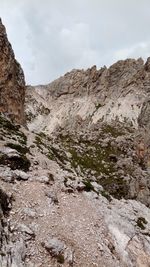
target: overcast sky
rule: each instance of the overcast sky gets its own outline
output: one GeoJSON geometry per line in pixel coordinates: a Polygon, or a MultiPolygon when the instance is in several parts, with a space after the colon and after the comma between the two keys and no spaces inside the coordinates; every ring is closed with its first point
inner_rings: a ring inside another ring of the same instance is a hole
{"type": "Polygon", "coordinates": [[[46,84],[68,71],[74,68],[87,68],[95,64],[99,68],[104,65],[108,66],[118,60],[130,57],[138,58],[142,56],[145,60],[150,54],[150,0],[0,0],[0,15],[7,29],[7,32],[18,60],[21,64],[25,73],[27,84],[46,84]]]}

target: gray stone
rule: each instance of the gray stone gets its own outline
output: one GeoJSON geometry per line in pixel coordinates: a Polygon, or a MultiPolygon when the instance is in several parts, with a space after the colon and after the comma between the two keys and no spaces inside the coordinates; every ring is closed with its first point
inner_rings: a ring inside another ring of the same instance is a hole
{"type": "Polygon", "coordinates": [[[17,241],[13,246],[12,244],[11,254],[12,252],[12,265],[10,266],[14,267],[16,266],[17,267],[24,267],[24,262],[26,254],[26,246],[24,241],[21,237],[21,239],[17,241]]]}
{"type": "Polygon", "coordinates": [[[64,242],[63,242],[56,238],[49,238],[41,244],[49,251],[51,255],[56,257],[57,256],[63,253],[65,248],[65,246],[64,242]]]}
{"type": "Polygon", "coordinates": [[[45,176],[40,176],[36,178],[36,180],[42,183],[48,184],[49,182],[49,177],[45,176]]]}
{"type": "Polygon", "coordinates": [[[58,204],[58,200],[57,195],[56,193],[52,191],[47,190],[46,189],[45,194],[50,200],[51,198],[51,202],[55,204],[58,204]]]}
{"type": "Polygon", "coordinates": [[[15,175],[17,180],[24,180],[25,181],[29,179],[29,174],[28,174],[23,171],[19,170],[15,170],[14,172],[13,170],[14,175],[15,175]]]}
{"type": "Polygon", "coordinates": [[[35,218],[37,214],[36,211],[30,208],[24,208],[23,210],[23,214],[27,215],[28,217],[35,218]]]}
{"type": "Polygon", "coordinates": [[[29,236],[34,238],[35,236],[35,234],[32,229],[24,224],[19,224],[17,228],[18,231],[24,234],[30,235],[29,236]]]}

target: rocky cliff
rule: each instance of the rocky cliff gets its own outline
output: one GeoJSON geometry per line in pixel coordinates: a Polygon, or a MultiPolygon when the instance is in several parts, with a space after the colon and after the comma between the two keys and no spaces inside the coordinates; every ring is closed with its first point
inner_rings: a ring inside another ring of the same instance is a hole
{"type": "Polygon", "coordinates": [[[70,159],[67,159],[80,175],[89,175],[89,180],[93,179],[91,173],[98,177],[97,180],[113,196],[129,198],[137,198],[149,205],[149,174],[144,172],[150,166],[149,133],[149,103],[150,79],[149,65],[150,59],[148,58],[145,64],[141,58],[137,60],[129,59],[115,63],[109,68],[103,67],[98,71],[94,65],[91,69],[85,70],[74,70],[46,86],[28,87],[26,93],[26,109],[28,125],[29,129],[39,134],[43,132],[47,135],[52,136],[60,151],[71,153],[70,159]],[[116,177],[115,186],[113,183],[113,177],[116,177]]]}
{"type": "MultiPolygon", "coordinates": [[[[5,79],[7,86],[2,87],[6,102],[1,101],[0,131],[0,267],[106,267],[150,267],[150,178],[149,124],[150,58],[145,64],[142,59],[128,59],[117,63],[108,68],[104,67],[99,70],[94,66],[87,70],[73,70],[50,84],[43,86],[27,87],[25,109],[28,129],[16,124],[7,116],[7,112],[17,123],[23,121],[23,114],[19,117],[16,103],[12,110],[12,94],[22,92],[18,99],[23,110],[23,85],[21,91],[14,87],[5,79]]],[[[12,50],[8,44],[7,57],[2,66],[9,75],[8,63],[12,62],[12,50]]],[[[14,85],[19,81],[13,76],[14,85]]]]}
{"type": "Polygon", "coordinates": [[[24,110],[25,88],[25,84],[24,75],[20,65],[16,60],[11,46],[7,38],[6,31],[4,25],[3,26],[1,19],[0,22],[0,112],[4,113],[8,116],[15,122],[20,124],[25,123],[24,110]]]}
{"type": "Polygon", "coordinates": [[[138,122],[137,120],[141,110],[144,100],[148,97],[150,85],[150,74],[148,66],[150,60],[148,59],[145,65],[142,59],[135,60],[131,59],[117,62],[108,69],[105,67],[97,70],[95,66],[85,71],[83,70],[74,70],[50,84],[46,86],[38,86],[34,88],[27,88],[27,106],[26,110],[28,118],[28,124],[30,129],[38,131],[45,129],[49,133],[55,131],[55,128],[66,126],[68,120],[71,129],[76,120],[84,121],[87,120],[88,127],[94,125],[98,122],[106,122],[110,123],[117,120],[123,123],[130,124],[131,127],[138,128],[138,122]]]}

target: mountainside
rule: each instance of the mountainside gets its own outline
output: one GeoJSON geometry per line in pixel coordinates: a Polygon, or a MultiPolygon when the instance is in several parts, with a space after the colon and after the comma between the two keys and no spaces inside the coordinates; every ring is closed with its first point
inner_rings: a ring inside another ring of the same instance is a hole
{"type": "Polygon", "coordinates": [[[1,19],[0,20],[0,112],[4,113],[16,122],[21,124],[26,122],[25,121],[24,110],[25,90],[25,86],[24,75],[20,65],[16,60],[11,46],[7,38],[5,27],[3,25],[1,19]]]}
{"type": "Polygon", "coordinates": [[[49,145],[53,145],[57,153],[61,155],[60,159],[63,168],[73,170],[79,175],[86,177],[90,180],[95,180],[103,186],[105,190],[115,197],[119,198],[123,197],[125,198],[138,199],[148,206],[150,204],[149,191],[149,174],[148,170],[150,165],[149,134],[149,105],[150,75],[149,68],[150,60],[149,57],[145,65],[142,59],[135,60],[131,59],[117,62],[108,69],[105,67],[97,71],[95,66],[87,70],[74,70],[48,85],[44,86],[28,87],[26,93],[26,105],[27,123],[30,130],[39,134],[39,148],[40,150],[49,145]]]}
{"type": "Polygon", "coordinates": [[[108,69],[105,67],[97,71],[95,66],[86,71],[82,70],[74,70],[50,84],[46,86],[38,86],[34,88],[30,87],[27,90],[27,107],[26,109],[29,129],[39,131],[43,129],[49,133],[55,131],[55,128],[59,126],[63,127],[69,124],[71,126],[78,120],[81,122],[87,120],[87,125],[88,127],[99,122],[111,122],[117,120],[121,122],[128,123],[132,126],[138,127],[137,119],[141,110],[143,102],[148,95],[150,86],[150,72],[148,67],[150,59],[148,59],[145,65],[142,59],[135,60],[131,59],[117,62],[108,69]]]}
{"type": "MultiPolygon", "coordinates": [[[[73,70],[62,77],[47,85],[29,86],[24,90],[24,80],[22,70],[17,79],[14,72],[10,83],[7,79],[3,80],[3,70],[6,70],[6,77],[9,72],[8,63],[17,64],[8,42],[7,59],[5,61],[5,51],[1,50],[0,65],[0,83],[2,87],[0,98],[0,235],[0,267],[112,267],[150,267],[150,140],[149,136],[150,124],[149,116],[150,112],[149,98],[150,86],[150,58],[145,64],[141,58],[137,60],[131,59],[117,62],[109,68],[104,67],[98,71],[95,66],[87,70],[73,70]],[[19,125],[25,122],[24,112],[26,116],[26,127],[19,125]],[[16,100],[12,106],[12,96],[16,100]],[[26,98],[24,107],[24,93],[26,98]],[[18,83],[21,77],[22,82],[18,83]]],[[[11,73],[15,69],[12,65],[11,73]]],[[[1,35],[7,41],[6,33],[5,37],[1,35]]]]}

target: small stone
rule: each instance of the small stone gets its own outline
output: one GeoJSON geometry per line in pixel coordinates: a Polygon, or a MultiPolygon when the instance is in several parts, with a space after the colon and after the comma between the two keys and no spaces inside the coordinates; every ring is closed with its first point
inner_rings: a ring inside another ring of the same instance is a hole
{"type": "Polygon", "coordinates": [[[30,236],[35,237],[35,233],[27,226],[24,224],[19,224],[17,230],[30,236]]]}
{"type": "Polygon", "coordinates": [[[50,201],[54,203],[54,204],[58,204],[58,200],[57,196],[55,192],[47,191],[46,190],[45,195],[52,200],[50,201]]]}
{"type": "Polygon", "coordinates": [[[37,177],[36,180],[42,183],[49,184],[49,177],[45,176],[39,176],[41,177],[37,177]]]}
{"type": "Polygon", "coordinates": [[[64,188],[64,192],[69,193],[74,193],[74,189],[70,187],[66,187],[68,188],[64,188]]]}
{"type": "Polygon", "coordinates": [[[19,170],[15,170],[14,172],[13,170],[14,175],[15,175],[17,180],[24,180],[24,181],[29,179],[29,175],[23,171],[19,170]]]}
{"type": "Polygon", "coordinates": [[[42,243],[43,247],[47,248],[45,249],[49,251],[52,256],[57,256],[61,253],[62,253],[65,247],[65,246],[64,242],[61,241],[56,238],[48,238],[47,240],[42,243]]]}
{"type": "Polygon", "coordinates": [[[37,214],[36,211],[32,210],[34,209],[28,208],[24,208],[23,211],[24,214],[32,218],[36,217],[37,214]]]}

